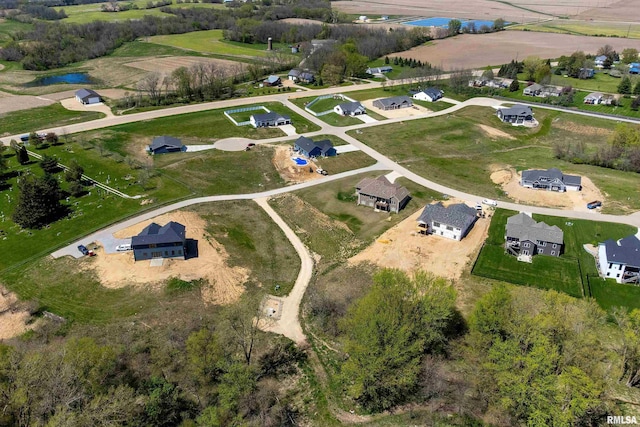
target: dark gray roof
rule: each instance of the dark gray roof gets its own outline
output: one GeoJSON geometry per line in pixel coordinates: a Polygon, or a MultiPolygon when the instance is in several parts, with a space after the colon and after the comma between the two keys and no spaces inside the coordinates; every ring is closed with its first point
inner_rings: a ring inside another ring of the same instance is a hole
{"type": "Polygon", "coordinates": [[[100,97],[99,94],[94,91],[90,89],[83,88],[81,89],[80,89],[75,92],[75,96],[81,99],[85,99],[91,97],[100,97]]]}
{"type": "Polygon", "coordinates": [[[524,116],[533,115],[531,107],[527,105],[516,104],[509,108],[500,108],[499,110],[503,116],[524,116]]]}
{"type": "Polygon", "coordinates": [[[153,151],[165,146],[171,148],[182,148],[182,144],[181,140],[170,136],[160,136],[154,138],[149,148],[149,149],[153,151]]]}
{"type": "Polygon", "coordinates": [[[559,169],[555,168],[551,168],[547,170],[527,170],[522,172],[522,179],[526,181],[530,181],[553,180],[557,179],[561,181],[566,185],[570,185],[581,186],[581,177],[572,175],[564,175],[559,169]]]}
{"type": "Polygon", "coordinates": [[[390,199],[394,197],[401,201],[406,197],[409,196],[409,191],[404,187],[398,184],[392,183],[384,176],[380,176],[376,178],[363,178],[356,186],[360,193],[384,199],[390,199]]]}
{"type": "Polygon", "coordinates": [[[386,106],[396,105],[400,104],[407,103],[411,105],[413,104],[413,101],[408,96],[402,95],[403,96],[398,96],[387,98],[378,99],[376,102],[380,102],[383,106],[388,107],[386,106]]]}
{"type": "Polygon", "coordinates": [[[433,221],[458,228],[465,231],[477,220],[477,210],[461,203],[459,204],[453,204],[446,207],[440,202],[434,204],[426,205],[422,213],[419,217],[417,221],[422,223],[429,224],[433,221]]]}
{"type": "Polygon", "coordinates": [[[537,222],[525,213],[520,213],[507,219],[506,232],[506,236],[517,238],[521,241],[528,240],[534,242],[540,241],[563,244],[563,232],[558,226],[550,226],[543,222],[537,222]]]}
{"type": "Polygon", "coordinates": [[[252,116],[256,122],[268,122],[275,121],[281,118],[283,118],[288,120],[291,118],[287,115],[282,115],[278,113],[272,111],[267,113],[257,114],[252,115],[252,116]]]}
{"type": "Polygon", "coordinates": [[[313,73],[306,71],[302,71],[304,72],[301,72],[299,77],[303,80],[314,80],[315,78],[313,73]]]}
{"type": "Polygon", "coordinates": [[[640,267],[640,240],[634,235],[621,239],[617,242],[611,239],[608,240],[603,243],[606,249],[607,261],[624,264],[636,267],[640,267]]]}
{"type": "Polygon", "coordinates": [[[132,246],[156,244],[179,243],[184,243],[185,239],[185,226],[179,223],[171,221],[163,226],[161,226],[156,223],[151,223],[146,227],[136,236],[132,236],[132,246]]]}
{"type": "Polygon", "coordinates": [[[312,151],[316,147],[320,148],[322,154],[324,155],[329,150],[334,147],[330,140],[313,141],[312,139],[302,136],[301,136],[296,140],[295,145],[296,145],[304,150],[308,153],[312,151]]]}
{"type": "Polygon", "coordinates": [[[543,89],[543,86],[537,83],[535,83],[525,88],[525,90],[532,91],[539,91],[543,89]]]}
{"type": "Polygon", "coordinates": [[[421,92],[423,92],[428,95],[433,99],[441,97],[443,92],[439,89],[434,87],[430,87],[425,89],[421,92]]]}
{"type": "Polygon", "coordinates": [[[288,76],[299,77],[302,72],[301,70],[297,69],[293,69],[289,71],[288,76]]]}
{"type": "Polygon", "coordinates": [[[339,106],[343,112],[348,113],[355,111],[359,109],[365,109],[364,107],[361,103],[357,101],[352,101],[354,102],[347,102],[339,104],[339,106]]]}

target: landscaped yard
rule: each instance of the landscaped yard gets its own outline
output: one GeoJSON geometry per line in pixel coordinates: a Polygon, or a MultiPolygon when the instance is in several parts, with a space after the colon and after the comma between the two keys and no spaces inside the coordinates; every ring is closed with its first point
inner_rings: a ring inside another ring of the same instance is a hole
{"type": "Polygon", "coordinates": [[[74,111],[68,110],[58,103],[47,106],[34,108],[6,113],[0,117],[0,128],[2,133],[10,134],[27,133],[43,129],[68,125],[75,123],[98,119],[106,116],[102,113],[96,112],[74,111]]]}
{"type": "Polygon", "coordinates": [[[616,239],[632,234],[637,230],[627,225],[536,215],[532,217],[537,221],[543,221],[549,225],[555,225],[563,230],[565,247],[562,257],[535,255],[531,264],[517,261],[515,257],[506,253],[504,249],[504,236],[507,218],[518,213],[516,212],[497,208],[493,215],[488,238],[478,257],[473,269],[472,274],[501,281],[545,289],[554,289],[576,297],[583,297],[582,283],[585,284],[584,295],[593,296],[604,309],[623,302],[629,307],[640,307],[640,288],[631,286],[608,287],[606,294],[600,288],[592,285],[591,294],[587,282],[587,275],[594,276],[598,274],[594,258],[584,250],[583,244],[595,244],[611,238],[616,239]],[[627,298],[634,294],[635,299],[627,298]]]}
{"type": "MultiPolygon", "coordinates": [[[[556,75],[552,75],[550,84],[558,86],[570,86],[577,89],[582,89],[586,91],[595,91],[615,94],[617,92],[617,88],[622,78],[611,77],[607,72],[597,71],[592,79],[580,79],[569,77],[565,77],[556,75]]],[[[519,80],[524,81],[526,76],[525,72],[518,75],[519,80]]],[[[635,76],[631,75],[632,83],[640,80],[640,78],[635,76]]]]}
{"type": "Polygon", "coordinates": [[[607,202],[604,208],[607,212],[624,212],[640,209],[640,191],[637,174],[587,165],[576,165],[555,158],[553,148],[555,142],[586,143],[589,150],[596,150],[607,143],[608,136],[616,125],[615,121],[577,116],[566,113],[553,112],[534,108],[534,112],[541,125],[532,130],[506,125],[495,116],[493,108],[469,107],[449,115],[408,122],[377,126],[349,134],[422,176],[448,186],[471,193],[493,198],[508,199],[500,187],[490,179],[493,165],[510,166],[516,169],[544,169],[556,166],[566,173],[589,177],[602,192],[606,193],[607,202]],[[481,124],[510,134],[514,139],[491,137],[481,128],[481,124]]]}

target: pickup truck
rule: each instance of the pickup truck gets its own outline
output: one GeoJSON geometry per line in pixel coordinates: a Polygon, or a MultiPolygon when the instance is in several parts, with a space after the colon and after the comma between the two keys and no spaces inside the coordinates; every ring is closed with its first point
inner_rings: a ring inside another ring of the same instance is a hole
{"type": "Polygon", "coordinates": [[[490,206],[496,207],[498,204],[498,202],[494,200],[490,199],[485,199],[482,201],[482,205],[483,204],[490,206]]]}
{"type": "Polygon", "coordinates": [[[316,173],[323,175],[328,175],[328,172],[325,170],[321,168],[317,168],[316,171],[316,173]]]}
{"type": "Polygon", "coordinates": [[[602,206],[602,202],[597,200],[588,203],[587,206],[588,209],[594,209],[602,206]]]}

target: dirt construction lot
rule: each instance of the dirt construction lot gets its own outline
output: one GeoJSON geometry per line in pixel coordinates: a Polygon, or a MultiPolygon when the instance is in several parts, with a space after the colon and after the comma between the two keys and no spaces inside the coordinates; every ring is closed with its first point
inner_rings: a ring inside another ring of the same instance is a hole
{"type": "Polygon", "coordinates": [[[152,267],[149,260],[134,262],[132,252],[128,252],[106,255],[102,248],[98,249],[97,256],[85,260],[84,268],[94,270],[103,285],[109,288],[118,288],[130,285],[160,289],[164,281],[171,277],[176,277],[188,281],[204,278],[209,282],[202,289],[202,297],[205,302],[213,304],[228,304],[237,300],[244,291],[243,285],[249,275],[249,271],[239,267],[231,267],[227,265],[228,255],[224,247],[209,236],[206,230],[206,222],[196,213],[185,211],[178,211],[156,217],[115,233],[117,238],[126,238],[137,234],[152,221],[162,225],[170,221],[176,221],[186,226],[187,239],[197,239],[198,256],[187,260],[173,259],[165,259],[162,266],[152,267]]]}
{"type": "Polygon", "coordinates": [[[296,184],[321,178],[323,176],[315,172],[318,167],[312,162],[310,160],[306,166],[297,166],[291,159],[294,154],[289,145],[277,145],[279,146],[274,146],[275,150],[273,161],[274,166],[282,178],[289,184],[296,184]],[[310,172],[310,167],[314,171],[310,172]]]}
{"type": "Polygon", "coordinates": [[[510,167],[493,166],[492,171],[491,178],[493,182],[500,185],[505,192],[518,203],[567,209],[578,211],[589,211],[586,207],[587,203],[596,200],[604,201],[604,196],[588,177],[582,176],[582,191],[568,191],[564,193],[526,188],[519,185],[521,174],[510,167]]]}
{"type": "MultiPolygon", "coordinates": [[[[448,279],[458,279],[467,265],[473,258],[486,238],[490,217],[478,219],[470,233],[460,242],[433,235],[423,235],[416,232],[417,228],[416,221],[423,209],[421,208],[409,217],[386,232],[369,247],[349,260],[350,263],[370,262],[381,267],[397,268],[410,272],[420,269],[448,279]]],[[[455,200],[451,200],[444,204],[459,203],[455,200]]]]}
{"type": "Polygon", "coordinates": [[[529,56],[538,56],[542,58],[557,58],[563,55],[570,55],[577,50],[593,54],[606,43],[612,45],[616,51],[620,52],[626,48],[634,48],[640,50],[640,39],[612,38],[603,39],[598,37],[579,36],[549,33],[510,31],[503,31],[489,34],[463,34],[453,38],[432,41],[429,45],[424,45],[393,55],[425,61],[441,67],[446,70],[461,68],[479,68],[491,65],[501,65],[509,62],[517,57],[521,60],[529,56]]]}

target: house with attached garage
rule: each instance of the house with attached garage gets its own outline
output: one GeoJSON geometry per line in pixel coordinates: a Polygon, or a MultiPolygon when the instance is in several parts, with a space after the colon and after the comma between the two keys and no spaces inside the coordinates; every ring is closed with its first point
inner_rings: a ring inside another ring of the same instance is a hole
{"type": "Polygon", "coordinates": [[[152,154],[161,154],[173,152],[180,152],[185,150],[185,146],[182,144],[181,140],[173,137],[167,136],[161,136],[153,138],[152,143],[148,146],[148,151],[152,154]]]}
{"type": "Polygon", "coordinates": [[[356,185],[357,205],[365,205],[381,211],[398,213],[407,204],[410,199],[410,193],[406,188],[398,184],[392,183],[384,176],[374,178],[365,178],[356,185]]]}
{"type": "Polygon", "coordinates": [[[366,109],[361,103],[357,101],[349,102],[342,103],[334,107],[334,112],[341,115],[346,116],[355,116],[357,115],[366,114],[366,109]]]}
{"type": "Polygon", "coordinates": [[[432,234],[459,241],[465,237],[472,228],[478,218],[478,211],[464,204],[453,204],[446,207],[440,202],[434,204],[426,205],[423,211],[417,220],[419,231],[424,234],[432,234]]]}
{"type": "Polygon", "coordinates": [[[94,91],[90,89],[83,88],[76,91],[75,94],[76,100],[82,104],[87,105],[94,104],[102,102],[100,95],[94,91]]]}
{"type": "Polygon", "coordinates": [[[412,95],[413,99],[424,101],[433,102],[437,100],[442,98],[444,93],[443,91],[434,87],[430,87],[416,93],[412,95]]]}
{"type": "Polygon", "coordinates": [[[131,245],[134,255],[134,261],[146,260],[156,258],[175,258],[184,259],[186,254],[186,239],[185,226],[179,223],[172,221],[162,226],[156,223],[152,223],[147,226],[136,236],[132,237],[131,245]]]}
{"type": "Polygon", "coordinates": [[[594,59],[595,66],[599,68],[603,68],[604,66],[605,61],[607,60],[607,56],[605,55],[599,55],[601,56],[596,56],[594,59]]]}
{"type": "Polygon", "coordinates": [[[411,107],[414,105],[410,97],[402,95],[404,96],[397,96],[388,98],[378,99],[373,102],[373,106],[380,109],[385,110],[391,110],[411,107]]]}
{"type": "Polygon", "coordinates": [[[308,158],[317,157],[324,157],[335,156],[337,153],[330,140],[313,141],[312,139],[302,136],[301,136],[294,142],[294,151],[308,158]]]}
{"type": "Polygon", "coordinates": [[[545,86],[535,83],[531,85],[526,87],[523,91],[523,95],[530,96],[540,97],[544,98],[552,96],[557,97],[561,95],[562,91],[561,89],[554,86],[546,85],[545,86]]]}
{"type": "Polygon", "coordinates": [[[543,222],[537,222],[529,215],[525,213],[520,213],[507,219],[505,238],[505,248],[507,252],[520,258],[522,256],[526,260],[530,261],[531,257],[537,254],[553,256],[560,256],[563,249],[563,232],[558,226],[550,226],[543,222]]]}
{"type": "Polygon", "coordinates": [[[255,114],[250,116],[250,122],[253,127],[258,128],[262,127],[279,126],[287,125],[293,123],[288,115],[282,115],[278,113],[274,112],[267,112],[269,113],[255,114]]]}
{"type": "Polygon", "coordinates": [[[281,79],[279,76],[273,75],[269,75],[268,78],[263,81],[263,85],[266,86],[272,87],[273,86],[277,86],[281,84],[281,79]]]}
{"type": "Polygon", "coordinates": [[[587,104],[593,105],[597,105],[601,103],[604,95],[598,92],[594,92],[589,94],[584,98],[584,103],[587,104]]]}
{"type": "Polygon", "coordinates": [[[634,235],[615,241],[611,239],[599,244],[598,249],[598,263],[600,271],[602,277],[615,279],[617,283],[629,283],[640,284],[640,240],[634,235]]]}
{"type": "Polygon", "coordinates": [[[527,170],[522,172],[522,176],[520,181],[520,185],[527,188],[540,189],[559,192],[572,191],[581,191],[581,176],[567,175],[563,174],[558,168],[551,168],[547,170],[527,170]]]}
{"type": "Polygon", "coordinates": [[[516,104],[509,108],[499,108],[496,113],[496,114],[501,121],[506,123],[510,123],[515,126],[522,125],[534,124],[533,113],[531,107],[526,105],[516,104]]]}
{"type": "Polygon", "coordinates": [[[292,69],[288,74],[288,79],[295,82],[312,83],[316,80],[314,74],[308,71],[304,71],[299,69],[292,69]]]}
{"type": "Polygon", "coordinates": [[[390,72],[394,69],[390,66],[388,65],[384,65],[386,66],[367,68],[365,72],[372,75],[379,75],[390,72]]]}

